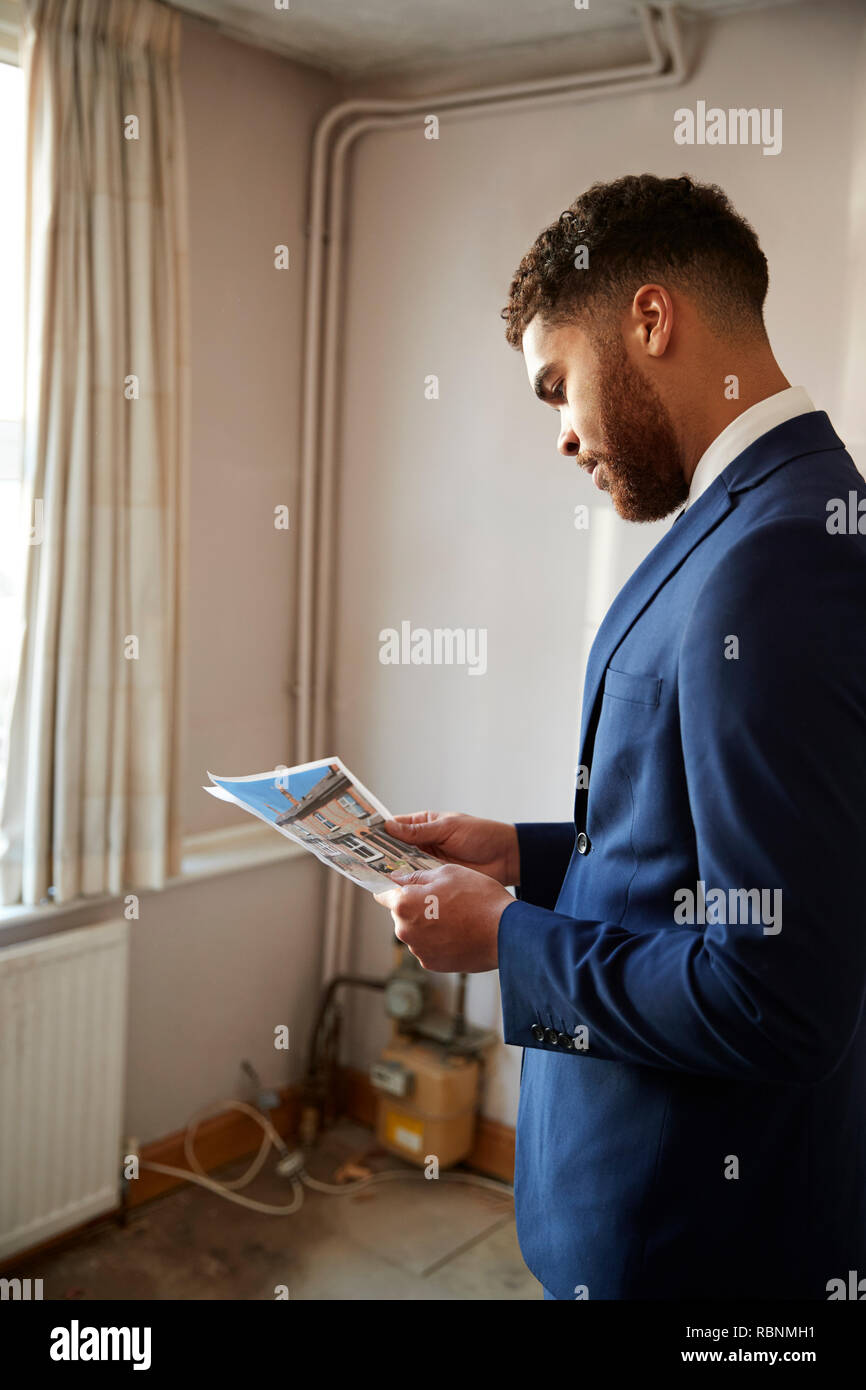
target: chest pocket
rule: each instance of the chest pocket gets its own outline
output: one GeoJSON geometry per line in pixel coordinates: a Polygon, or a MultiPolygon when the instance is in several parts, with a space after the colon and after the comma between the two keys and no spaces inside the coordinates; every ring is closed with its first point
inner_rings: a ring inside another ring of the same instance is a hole
{"type": "MultiPolygon", "coordinates": [[[[590,790],[586,795],[585,827],[590,839],[618,846],[623,855],[631,841],[631,828],[636,812],[636,791],[649,775],[651,761],[647,756],[649,748],[661,726],[658,722],[663,680],[658,676],[628,673],[610,667],[606,669],[589,776],[590,790]]],[[[576,802],[576,816],[581,814],[580,798],[576,802]]]]}
{"type": "Polygon", "coordinates": [[[657,707],[660,701],[661,687],[661,678],[649,675],[638,675],[626,673],[610,667],[605,671],[604,696],[634,704],[657,707]]]}

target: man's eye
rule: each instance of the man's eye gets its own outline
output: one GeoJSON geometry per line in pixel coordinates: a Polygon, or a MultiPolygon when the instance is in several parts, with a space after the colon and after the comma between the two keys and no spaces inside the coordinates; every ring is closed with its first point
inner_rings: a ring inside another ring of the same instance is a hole
{"type": "Polygon", "coordinates": [[[564,401],[565,399],[564,382],[560,380],[552,389],[551,394],[553,398],[564,401]]]}

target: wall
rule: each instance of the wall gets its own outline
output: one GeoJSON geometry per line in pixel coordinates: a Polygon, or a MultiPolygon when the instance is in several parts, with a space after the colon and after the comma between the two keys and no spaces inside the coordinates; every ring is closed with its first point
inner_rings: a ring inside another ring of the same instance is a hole
{"type": "Polygon", "coordinates": [[[145,1143],[183,1128],[194,1112],[228,1097],[252,1098],[239,1066],[242,1059],[250,1060],[266,1086],[301,1081],[317,1001],[322,871],[310,855],[296,860],[189,883],[142,899],[141,916],[131,932],[127,1097],[127,1132],[145,1143]],[[274,1049],[276,1025],[289,1027],[289,1050],[274,1049]]]}
{"type": "MultiPolygon", "coordinates": [[[[442,117],[439,141],[425,141],[422,126],[365,136],[355,159],[342,397],[343,440],[337,673],[339,754],[397,812],[429,807],[460,809],[503,819],[570,819],[581,689],[588,640],[615,592],[669,524],[634,527],[618,520],[584,477],[555,453],[555,416],[531,397],[521,359],[506,346],[499,316],[512,272],[534,237],[587,184],[628,172],[683,173],[719,182],[757,228],[772,269],[767,325],[790,382],[803,384],[853,445],[866,438],[861,391],[842,388],[846,379],[863,383],[863,355],[851,372],[854,320],[851,291],[861,244],[854,241],[851,171],[866,145],[852,119],[857,75],[863,71],[861,6],[828,4],[742,15],[689,27],[695,75],[680,89],[508,114],[442,117]],[[674,146],[673,111],[701,100],[724,106],[783,107],[784,148],[775,158],[752,148],[674,146]],[[380,665],[378,633],[405,620],[422,627],[487,627],[488,674],[472,677],[465,669],[380,665]],[[588,532],[574,529],[574,507],[583,502],[592,512],[588,532]],[[440,399],[424,399],[427,375],[439,375],[440,399]]],[[[383,910],[359,894],[354,966],[371,974],[388,968],[391,927],[383,910]]],[[[501,1045],[493,1065],[483,1109],[494,1119],[515,1121],[520,1053],[501,1045]]],[[[363,1066],[386,1035],[375,1001],[359,1004],[349,1060],[363,1066]]],[[[501,1028],[497,975],[471,978],[468,1010],[473,1021],[501,1028]]]]}
{"type": "MultiPolygon", "coordinates": [[[[185,790],[185,832],[228,827],[243,816],[200,790],[207,769],[232,774],[264,770],[290,758],[288,681],[293,639],[295,533],[273,529],[274,506],[289,504],[295,525],[301,374],[306,168],[313,122],[337,98],[330,80],[261,50],[227,40],[195,22],[184,22],[181,75],[187,134],[190,232],[192,398],[185,790]],[[290,246],[290,270],[274,269],[274,245],[290,246]]],[[[200,1106],[241,1093],[239,1060],[248,1057],[269,1085],[301,1079],[319,981],[323,870],[308,856],[195,882],[146,896],[132,934],[127,1130],[143,1142],[179,1129],[200,1106]],[[281,1022],[290,1029],[290,1052],[274,1051],[274,1029],[281,1022]]]]}
{"type": "Polygon", "coordinates": [[[182,83],[188,140],[192,365],[192,446],[189,550],[188,731],[186,750],[185,829],[192,832],[226,825],[226,809],[200,791],[206,769],[230,775],[262,771],[292,759],[290,678],[293,644],[302,350],[307,165],[313,126],[318,115],[338,98],[328,78],[261,50],[228,40],[192,21],[184,24],[182,83]],[[274,529],[274,507],[290,507],[290,530],[274,529]],[[274,268],[274,247],[289,246],[290,270],[274,268]]]}

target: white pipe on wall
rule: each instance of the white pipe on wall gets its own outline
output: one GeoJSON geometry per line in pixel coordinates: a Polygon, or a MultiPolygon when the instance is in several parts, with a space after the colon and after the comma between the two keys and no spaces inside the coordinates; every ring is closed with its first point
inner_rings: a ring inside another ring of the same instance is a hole
{"type": "MultiPolygon", "coordinates": [[[[447,110],[526,102],[548,94],[556,100],[582,88],[610,90],[610,83],[626,78],[626,90],[640,89],[643,81],[663,75],[667,60],[656,35],[652,6],[638,5],[640,23],[651,57],[645,62],[571,76],[556,76],[525,83],[509,84],[407,100],[352,99],[335,106],[320,119],[313,137],[308,218],[309,249],[306,273],[304,375],[302,414],[301,483],[300,600],[296,694],[296,759],[310,760],[326,751],[316,745],[314,708],[328,693],[315,683],[314,652],[317,642],[315,602],[311,597],[317,539],[316,477],[317,435],[327,417],[320,414],[322,290],[332,278],[331,263],[323,270],[326,214],[336,192],[342,192],[343,162],[349,144],[368,129],[395,124],[400,117],[414,117],[432,107],[447,110]],[[370,122],[360,119],[347,140],[332,149],[328,144],[338,124],[354,116],[374,118],[370,122]]],[[[331,216],[329,233],[339,241],[339,225],[331,216]]],[[[336,244],[331,238],[328,250],[332,255],[336,244]]]]}
{"type": "MultiPolygon", "coordinates": [[[[302,450],[301,459],[301,538],[299,562],[299,614],[297,656],[296,761],[308,761],[334,751],[324,745],[331,734],[332,694],[329,677],[332,667],[333,602],[336,517],[336,374],[339,353],[343,241],[342,228],[348,151],[357,139],[369,130],[402,127],[428,111],[496,111],[517,105],[534,107],[675,86],[684,81],[686,70],[675,4],[662,5],[662,22],[667,54],[663,52],[656,33],[654,7],[639,5],[639,17],[650,54],[648,62],[596,72],[401,101],[351,100],[330,109],[318,124],[313,141],[308,229],[310,239],[306,289],[302,450]],[[348,124],[331,140],[341,122],[348,124]]],[[[353,896],[347,879],[329,874],[322,966],[323,983],[346,968],[353,896]]]]}

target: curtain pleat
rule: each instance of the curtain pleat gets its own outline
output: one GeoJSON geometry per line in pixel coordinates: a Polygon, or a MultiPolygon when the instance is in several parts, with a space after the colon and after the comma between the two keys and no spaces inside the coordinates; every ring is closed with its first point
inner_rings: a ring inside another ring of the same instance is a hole
{"type": "Polygon", "coordinates": [[[189,390],[186,171],[178,69],[181,17],[155,0],[27,0],[24,56],[28,98],[25,412],[23,469],[25,509],[43,499],[43,539],[28,549],[22,655],[10,735],[10,760],[0,828],[0,891],[3,903],[33,903],[159,886],[179,871],[178,786],[189,390]]]}

